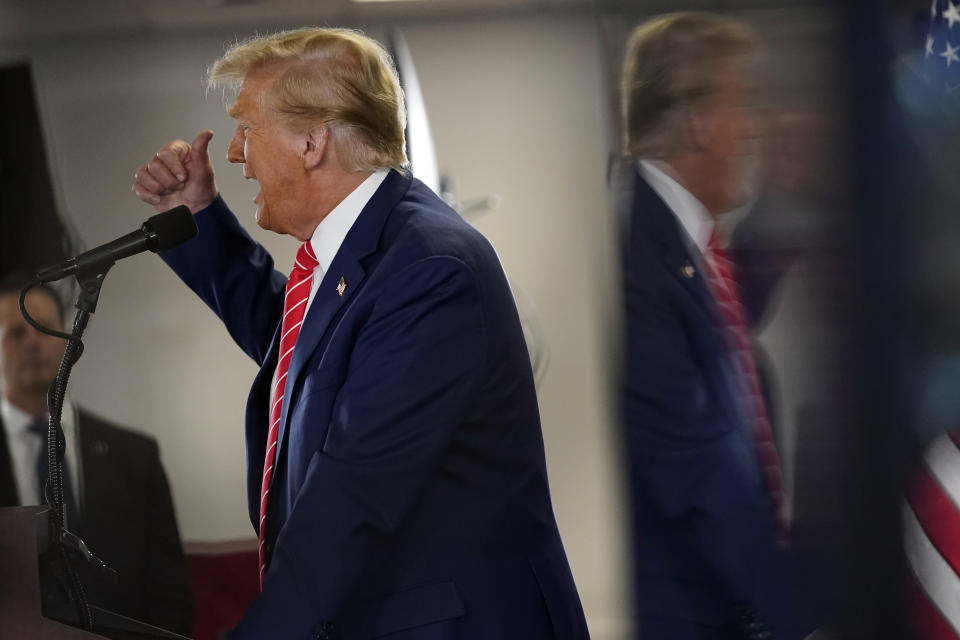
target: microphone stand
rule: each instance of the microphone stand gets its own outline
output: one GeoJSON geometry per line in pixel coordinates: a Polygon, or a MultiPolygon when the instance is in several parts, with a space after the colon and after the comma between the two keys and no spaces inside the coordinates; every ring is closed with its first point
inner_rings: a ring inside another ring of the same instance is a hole
{"type": "Polygon", "coordinates": [[[73,561],[74,557],[81,556],[98,570],[115,579],[117,573],[89,551],[83,541],[66,527],[71,524],[65,517],[65,503],[63,469],[65,443],[61,420],[66,387],[73,367],[82,355],[84,348],[82,338],[91,314],[95,312],[103,281],[107,272],[114,262],[109,260],[75,273],[81,289],[76,304],[77,311],[71,333],[58,332],[38,324],[25,310],[26,293],[40,281],[32,283],[22,290],[20,298],[20,309],[28,323],[41,332],[63,338],[68,341],[57,375],[48,392],[49,423],[47,436],[48,454],[48,477],[43,495],[52,512],[48,521],[51,549],[66,580],[67,595],[75,606],[80,627],[88,631],[93,631],[93,615],[84,589],[73,561]]]}

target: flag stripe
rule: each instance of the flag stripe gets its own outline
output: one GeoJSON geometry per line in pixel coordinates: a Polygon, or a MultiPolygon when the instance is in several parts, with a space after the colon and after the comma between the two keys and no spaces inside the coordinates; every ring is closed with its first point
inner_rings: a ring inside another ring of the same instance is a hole
{"type": "Polygon", "coordinates": [[[907,589],[912,617],[912,624],[918,640],[960,640],[960,634],[956,633],[917,580],[916,576],[910,575],[908,581],[907,589]]]}
{"type": "Polygon", "coordinates": [[[923,466],[915,476],[908,490],[908,501],[918,522],[925,532],[930,542],[956,574],[960,575],[960,512],[949,496],[933,474],[923,466]]]}
{"type": "Polygon", "coordinates": [[[960,580],[955,572],[941,556],[926,535],[909,504],[904,503],[903,508],[904,541],[908,562],[924,591],[955,633],[960,632],[960,580]]]}
{"type": "Polygon", "coordinates": [[[946,435],[941,435],[930,444],[924,454],[924,459],[928,468],[943,488],[946,493],[954,501],[955,508],[960,507],[960,450],[951,438],[946,435]]]}

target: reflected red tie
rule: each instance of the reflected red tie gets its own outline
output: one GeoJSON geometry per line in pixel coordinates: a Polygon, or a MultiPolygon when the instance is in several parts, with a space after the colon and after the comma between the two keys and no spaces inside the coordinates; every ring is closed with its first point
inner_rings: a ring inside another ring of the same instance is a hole
{"type": "Polygon", "coordinates": [[[716,231],[709,240],[706,261],[710,288],[717,303],[729,349],[733,358],[741,387],[745,391],[744,403],[765,482],[781,535],[785,534],[786,526],[782,509],[784,496],[781,466],[774,440],[753,352],[753,348],[745,315],[734,275],[733,264],[724,248],[720,246],[716,231]]]}
{"type": "Polygon", "coordinates": [[[261,590],[268,560],[268,551],[265,545],[266,533],[265,523],[271,479],[276,456],[277,442],[283,404],[284,387],[297,338],[302,324],[312,283],[313,272],[318,264],[312,247],[308,241],[302,245],[298,252],[293,269],[287,282],[279,346],[279,358],[276,371],[274,386],[271,393],[269,426],[261,487],[259,530],[259,577],[261,590]]]}

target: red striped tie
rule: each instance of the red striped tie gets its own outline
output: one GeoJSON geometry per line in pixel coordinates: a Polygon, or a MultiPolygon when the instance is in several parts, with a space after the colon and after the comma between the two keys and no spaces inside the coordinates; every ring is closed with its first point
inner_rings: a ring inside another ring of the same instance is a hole
{"type": "Polygon", "coordinates": [[[783,485],[780,461],[775,444],[755,361],[749,331],[733,269],[733,264],[725,250],[720,245],[715,231],[708,242],[707,261],[708,281],[724,323],[724,332],[740,378],[741,387],[745,390],[745,403],[756,449],[776,519],[782,534],[786,531],[782,510],[783,500],[783,485]]]}
{"type": "Polygon", "coordinates": [[[265,523],[269,492],[275,458],[283,401],[284,387],[295,344],[303,321],[311,287],[313,272],[318,262],[308,241],[302,245],[298,252],[294,267],[287,282],[279,348],[279,358],[277,366],[274,387],[271,394],[270,418],[261,488],[259,531],[259,577],[261,589],[268,559],[268,554],[265,545],[266,528],[265,523]]]}

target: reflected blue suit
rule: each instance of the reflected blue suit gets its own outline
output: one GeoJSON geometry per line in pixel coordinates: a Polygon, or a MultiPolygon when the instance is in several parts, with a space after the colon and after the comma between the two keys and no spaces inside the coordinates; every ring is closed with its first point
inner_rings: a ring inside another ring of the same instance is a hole
{"type": "MultiPolygon", "coordinates": [[[[618,186],[626,215],[623,258],[625,325],[624,367],[621,384],[621,411],[633,506],[634,573],[639,635],[643,640],[722,640],[751,637],[748,626],[758,620],[778,639],[797,637],[796,602],[786,556],[778,545],[773,514],[720,326],[715,304],[692,244],[675,215],[632,166],[624,169],[618,186]]],[[[776,279],[761,271],[760,277],[741,277],[748,316],[756,318],[776,279]]]]}
{"type": "MultiPolygon", "coordinates": [[[[264,585],[231,637],[236,638],[338,638],[348,640],[388,637],[394,640],[587,638],[586,625],[550,503],[535,389],[518,316],[506,278],[490,244],[418,180],[393,170],[360,214],[323,279],[302,326],[287,379],[266,536],[271,559],[264,585]],[[336,290],[341,277],[347,286],[341,296],[336,290]]],[[[219,316],[238,345],[262,367],[249,394],[246,419],[249,513],[256,529],[267,427],[269,386],[278,358],[278,336],[286,278],[219,199],[196,216],[200,237],[163,255],[170,266],[219,316]]]]}

